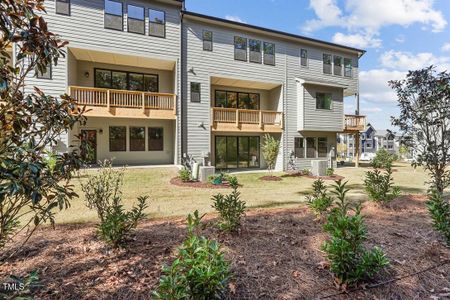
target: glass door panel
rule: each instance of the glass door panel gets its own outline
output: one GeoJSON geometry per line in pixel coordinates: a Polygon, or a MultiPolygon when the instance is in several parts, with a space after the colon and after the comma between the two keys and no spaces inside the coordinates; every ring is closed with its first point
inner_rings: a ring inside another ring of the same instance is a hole
{"type": "Polygon", "coordinates": [[[260,158],[259,149],[259,137],[249,137],[249,167],[260,167],[260,161],[259,156],[260,158]]]}
{"type": "Polygon", "coordinates": [[[227,158],[226,160],[227,164],[227,168],[231,169],[239,167],[238,166],[238,137],[227,137],[227,158]]]}
{"type": "Polygon", "coordinates": [[[249,166],[249,137],[239,137],[239,150],[238,154],[239,160],[239,168],[248,168],[249,166]]]}
{"type": "Polygon", "coordinates": [[[215,154],[216,168],[227,168],[226,158],[227,150],[227,141],[226,137],[216,137],[215,140],[215,154]]]}

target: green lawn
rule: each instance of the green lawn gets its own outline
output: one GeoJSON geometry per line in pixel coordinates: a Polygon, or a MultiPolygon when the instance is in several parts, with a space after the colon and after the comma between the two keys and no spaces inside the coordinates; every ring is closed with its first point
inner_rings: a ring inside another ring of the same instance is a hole
{"type": "MultiPolygon", "coordinates": [[[[217,192],[227,193],[230,189],[209,189],[187,188],[174,186],[169,183],[170,179],[177,176],[177,168],[153,168],[151,169],[128,169],[125,175],[123,191],[123,196],[126,207],[130,207],[139,195],[150,195],[150,204],[147,212],[150,218],[157,217],[183,216],[197,209],[201,212],[212,212],[210,197],[217,192]]],[[[295,207],[305,201],[305,195],[311,191],[312,179],[301,177],[285,177],[282,181],[274,182],[261,181],[257,179],[266,173],[246,173],[236,175],[243,186],[240,190],[242,195],[242,199],[246,201],[249,208],[283,207],[295,207]]],[[[96,221],[96,212],[85,207],[83,194],[80,189],[80,181],[86,180],[86,175],[95,170],[83,171],[81,178],[72,179],[80,198],[71,202],[71,208],[57,213],[57,222],[62,223],[96,221]]],[[[415,170],[407,164],[396,164],[394,168],[398,170],[394,175],[396,185],[399,185],[403,193],[412,194],[426,193],[426,187],[424,183],[428,178],[422,170],[415,170]]],[[[364,173],[368,169],[363,167],[358,169],[349,167],[336,169],[337,174],[345,177],[349,182],[348,187],[352,189],[348,196],[356,200],[366,200],[363,187],[364,173]]],[[[332,184],[331,180],[326,183],[332,184]]]]}

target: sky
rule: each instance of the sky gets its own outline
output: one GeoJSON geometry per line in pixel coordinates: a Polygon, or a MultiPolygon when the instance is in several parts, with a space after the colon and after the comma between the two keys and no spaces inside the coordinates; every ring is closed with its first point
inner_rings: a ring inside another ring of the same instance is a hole
{"type": "MultiPolygon", "coordinates": [[[[450,0],[278,0],[185,0],[187,10],[236,21],[302,35],[367,50],[367,52],[360,60],[360,100],[361,114],[368,115],[368,121],[378,129],[394,129],[391,125],[391,116],[398,115],[397,100],[395,93],[388,86],[387,81],[404,78],[408,70],[435,65],[438,71],[450,70],[450,0]]],[[[354,97],[350,97],[345,100],[345,111],[352,114],[355,110],[354,97]]]]}

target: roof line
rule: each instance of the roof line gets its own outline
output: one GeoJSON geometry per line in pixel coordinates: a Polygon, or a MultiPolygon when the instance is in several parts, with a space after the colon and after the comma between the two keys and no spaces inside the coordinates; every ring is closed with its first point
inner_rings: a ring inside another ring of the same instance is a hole
{"type": "Polygon", "coordinates": [[[245,27],[261,31],[265,31],[270,33],[282,35],[287,36],[293,38],[300,39],[316,43],[325,44],[331,46],[362,53],[361,54],[360,57],[366,53],[366,50],[356,48],[342,45],[321,40],[303,36],[281,31],[267,28],[249,24],[243,23],[238,22],[216,17],[202,14],[190,11],[184,10],[181,14],[201,18],[203,18],[219,22],[227,23],[227,24],[245,27]]]}

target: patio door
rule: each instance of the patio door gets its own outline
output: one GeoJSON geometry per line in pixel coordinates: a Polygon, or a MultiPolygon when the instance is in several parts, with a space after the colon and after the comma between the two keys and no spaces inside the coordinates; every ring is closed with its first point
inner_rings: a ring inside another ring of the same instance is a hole
{"type": "Polygon", "coordinates": [[[215,136],[215,164],[216,168],[221,169],[257,168],[260,168],[260,160],[259,137],[245,136],[215,136]]]}
{"type": "Polygon", "coordinates": [[[86,163],[93,164],[97,163],[97,131],[95,130],[81,130],[80,139],[81,142],[80,151],[82,157],[86,163]]]}

